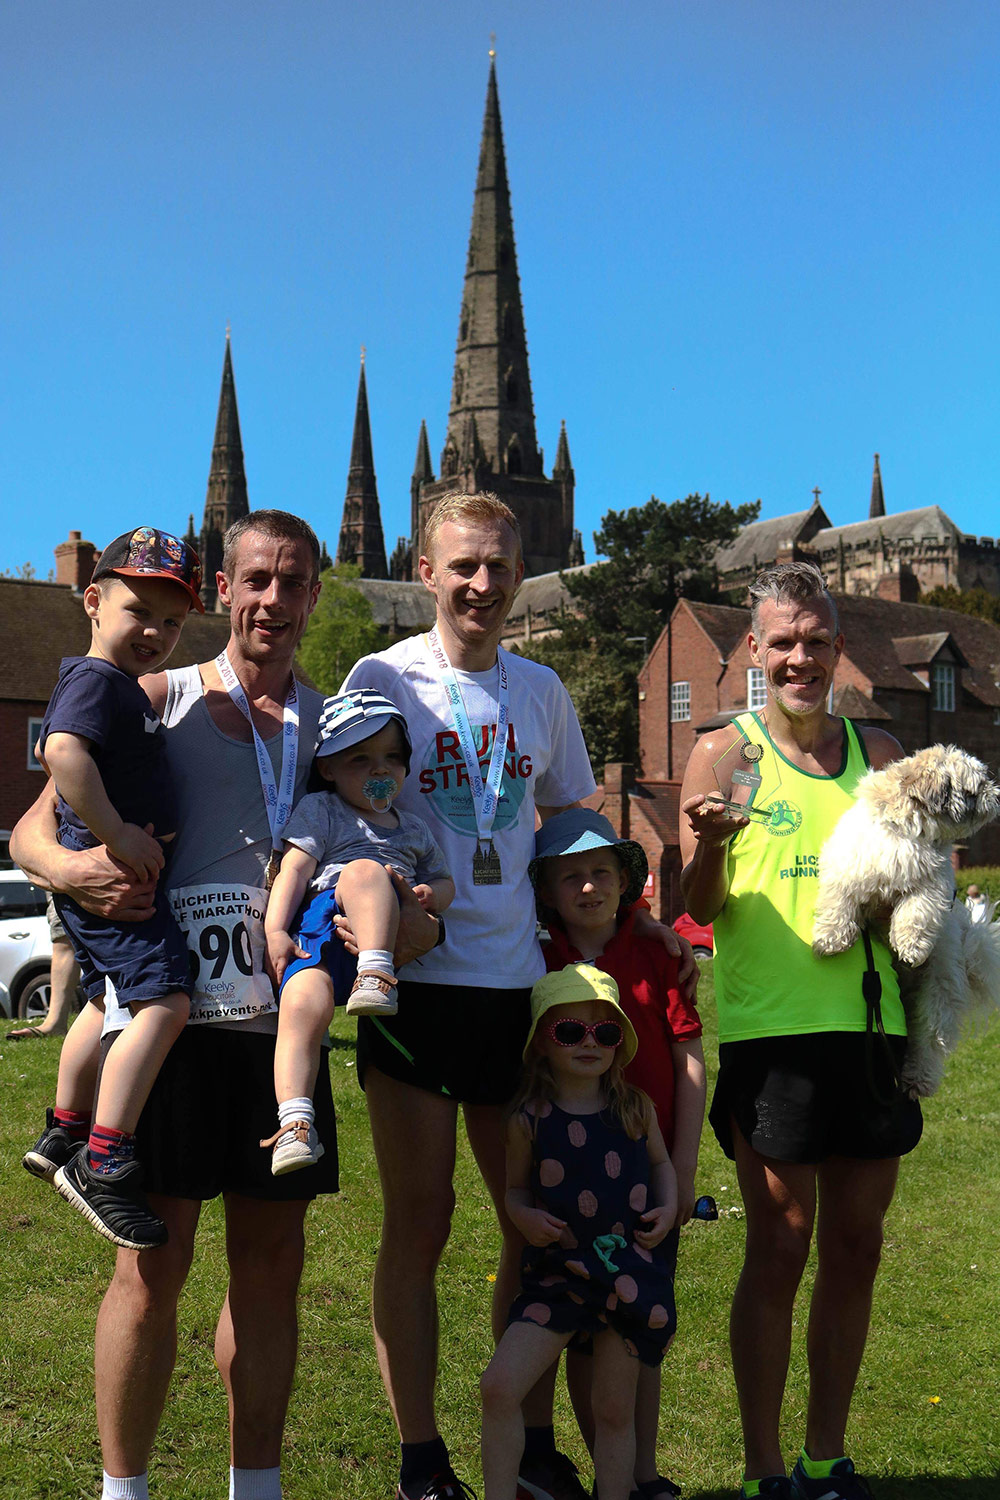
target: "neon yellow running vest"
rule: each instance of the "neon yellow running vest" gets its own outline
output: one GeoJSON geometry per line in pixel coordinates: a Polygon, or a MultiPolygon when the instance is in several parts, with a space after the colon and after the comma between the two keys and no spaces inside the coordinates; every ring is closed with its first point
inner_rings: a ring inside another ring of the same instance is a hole
{"type": "MultiPolygon", "coordinates": [[[[762,779],[752,798],[754,806],[772,811],[769,823],[752,822],[729,842],[730,891],[723,910],[714,922],[716,954],[714,970],[720,1042],[825,1031],[865,1031],[866,1009],[861,979],[867,965],[861,940],[848,952],[827,958],[813,955],[811,941],[820,849],[843,812],[854,802],[854,787],[870,767],[856,726],[844,719],[844,754],[839,772],[830,778],[797,769],[775,746],[757,713],[744,713],[733,724],[763,752],[756,764],[762,779]]],[[[882,979],[882,1013],[886,1032],[905,1036],[906,1026],[889,949],[872,935],[874,959],[882,979]]]]}

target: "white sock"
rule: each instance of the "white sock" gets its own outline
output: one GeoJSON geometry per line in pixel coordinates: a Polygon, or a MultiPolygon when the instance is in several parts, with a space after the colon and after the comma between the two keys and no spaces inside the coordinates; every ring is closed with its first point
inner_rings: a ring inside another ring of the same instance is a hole
{"type": "Polygon", "coordinates": [[[282,1500],[282,1496],[279,1467],[264,1469],[247,1469],[230,1467],[230,1500],[282,1500]]]}
{"type": "MultiPolygon", "coordinates": [[[[306,1096],[283,1100],[278,1103],[278,1117],[280,1126],[284,1126],[296,1120],[304,1120],[310,1125],[314,1125],[315,1115],[315,1107],[312,1099],[306,1096]]],[[[240,1470],[239,1473],[262,1473],[271,1471],[240,1470]]]]}
{"type": "Polygon", "coordinates": [[[388,974],[395,975],[392,952],[385,950],[359,950],[357,965],[359,972],[374,970],[388,974]]]}
{"type": "Polygon", "coordinates": [[[109,1475],[105,1470],[103,1474],[103,1484],[101,1500],[149,1500],[148,1481],[147,1470],[136,1476],[117,1477],[109,1475]]]}

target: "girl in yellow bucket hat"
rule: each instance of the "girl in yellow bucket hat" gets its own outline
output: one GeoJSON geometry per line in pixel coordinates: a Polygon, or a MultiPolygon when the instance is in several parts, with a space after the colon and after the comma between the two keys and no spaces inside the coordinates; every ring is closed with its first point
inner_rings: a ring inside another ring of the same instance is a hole
{"type": "Polygon", "coordinates": [[[595,1476],[602,1500],[629,1500],[635,1456],[634,1411],[639,1365],[658,1365],[675,1328],[672,1263],[658,1251],[678,1212],[676,1178],[650,1099],[625,1081],[622,1071],[637,1050],[635,1032],[620,1006],[616,981],[591,965],[577,964],[547,974],[531,990],[532,1023],[524,1053],[524,1074],[507,1132],[507,1212],[528,1242],[522,1260],[522,1289],[512,1306],[506,1331],[482,1379],[484,1500],[515,1500],[523,1434],[520,1401],[575,1336],[591,1336],[594,1342],[595,1476]]]}

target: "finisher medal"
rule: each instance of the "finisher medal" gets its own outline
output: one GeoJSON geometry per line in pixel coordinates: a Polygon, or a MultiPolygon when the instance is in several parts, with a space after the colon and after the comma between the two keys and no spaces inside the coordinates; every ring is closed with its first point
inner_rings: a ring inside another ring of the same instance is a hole
{"type": "Polygon", "coordinates": [[[269,890],[273,887],[276,878],[280,867],[281,855],[277,849],[272,849],[267,864],[265,872],[265,888],[269,890]]]}
{"type": "Polygon", "coordinates": [[[489,885],[498,885],[502,883],[502,876],[500,859],[491,839],[485,850],[478,841],[473,858],[473,883],[478,886],[489,885]]]}

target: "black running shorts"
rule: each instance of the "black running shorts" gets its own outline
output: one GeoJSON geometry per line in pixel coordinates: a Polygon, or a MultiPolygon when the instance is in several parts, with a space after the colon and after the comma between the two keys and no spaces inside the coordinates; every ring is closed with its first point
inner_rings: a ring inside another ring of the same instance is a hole
{"type": "MultiPolygon", "coordinates": [[[[273,1073],[275,1036],[259,1033],[245,1033],[208,1024],[186,1027],[165,1060],[141,1116],[137,1131],[137,1152],[144,1169],[143,1189],[173,1197],[207,1200],[227,1191],[266,1201],[299,1201],[338,1191],[338,1159],[335,1115],[329,1080],[328,1049],[322,1048],[315,1097],[317,1132],[326,1152],[315,1166],[276,1177],[271,1176],[271,1148],[261,1148],[259,1141],[272,1136],[278,1125],[273,1073]]],[[[117,1033],[103,1039],[102,1056],[106,1056],[117,1033]]]]}
{"type": "Polygon", "coordinates": [[[360,1016],[358,1026],[358,1076],[363,1088],[366,1071],[370,1066],[401,1082],[469,1104],[503,1105],[514,1095],[520,1074],[522,1053],[530,1022],[530,988],[512,990],[402,982],[398,985],[398,1014],[391,1017],[360,1016]]]}
{"type": "MultiPolygon", "coordinates": [[[[728,1158],[734,1158],[732,1121],[757,1154],[786,1162],[813,1163],[834,1155],[871,1160],[898,1157],[914,1149],[923,1130],[920,1104],[898,1091],[882,1038],[851,1032],[829,1032],[736,1041],[719,1045],[720,1069],[709,1117],[720,1145],[728,1158]]],[[[897,1077],[905,1048],[905,1037],[888,1037],[897,1077]]]]}

